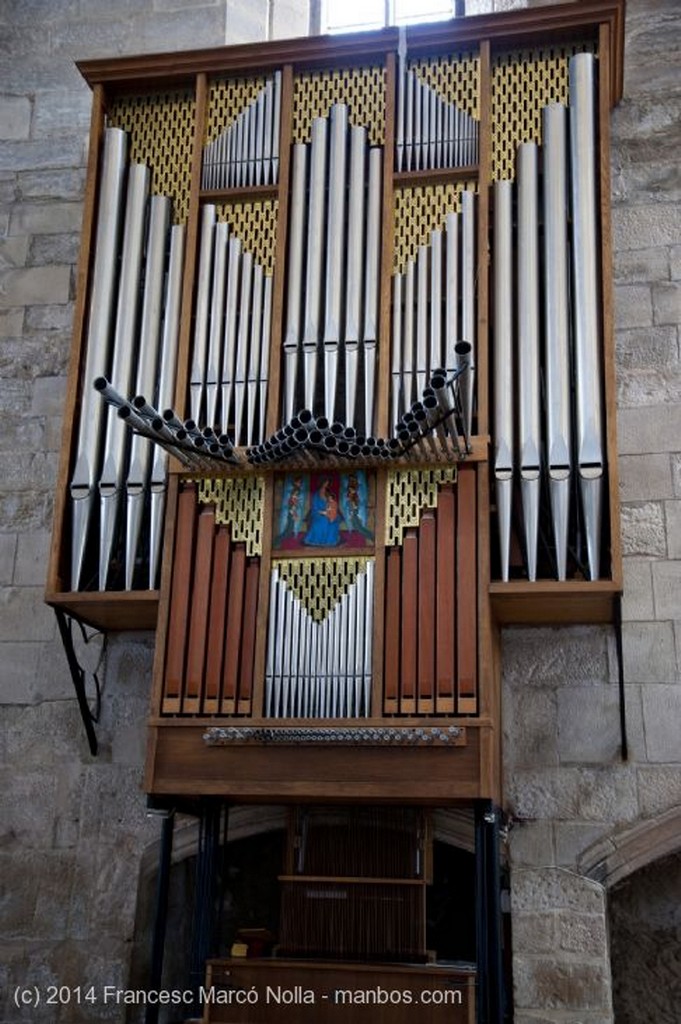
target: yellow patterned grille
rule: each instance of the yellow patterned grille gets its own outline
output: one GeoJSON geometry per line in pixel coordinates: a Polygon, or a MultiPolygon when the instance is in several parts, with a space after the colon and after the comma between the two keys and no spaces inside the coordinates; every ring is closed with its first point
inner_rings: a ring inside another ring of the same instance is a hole
{"type": "Polygon", "coordinates": [[[109,111],[109,125],[128,131],[130,138],[130,161],[147,164],[151,171],[151,190],[153,194],[170,196],[173,201],[173,223],[185,223],[188,215],[192,153],[195,119],[195,101],[193,91],[183,90],[139,96],[123,96],[115,99],[109,111]]]}
{"type": "Polygon", "coordinates": [[[328,116],[331,106],[336,103],[345,103],[349,108],[349,124],[368,128],[370,145],[382,145],[384,141],[385,99],[385,73],[382,67],[371,68],[339,69],[295,76],[293,94],[293,143],[302,143],[310,141],[312,120],[317,117],[328,116]]]}
{"type": "Polygon", "coordinates": [[[243,250],[252,254],[254,258],[263,268],[266,275],[272,275],[274,270],[276,243],[276,233],[278,210],[278,200],[265,199],[221,204],[216,207],[218,221],[227,221],[241,240],[243,250]]]}
{"type": "Polygon", "coordinates": [[[550,103],[568,103],[568,63],[570,56],[578,52],[593,51],[593,46],[587,42],[575,44],[511,52],[500,54],[493,60],[491,111],[492,137],[492,180],[515,180],[516,147],[523,142],[541,143],[541,114],[543,107],[550,103]]]}
{"type": "Polygon", "coordinates": [[[265,78],[260,77],[248,79],[236,78],[212,81],[209,88],[206,125],[204,137],[204,144],[212,141],[231,124],[235,121],[241,111],[248,106],[257,98],[258,94],[265,86],[265,78]]]}
{"type": "Polygon", "coordinates": [[[215,520],[217,524],[230,526],[232,540],[236,542],[245,542],[248,556],[261,555],[262,549],[264,494],[264,477],[250,476],[227,479],[206,479],[199,482],[198,498],[200,503],[216,505],[215,520]]]}
{"type": "Polygon", "coordinates": [[[430,244],[430,237],[433,230],[444,227],[445,218],[448,213],[460,211],[460,195],[463,190],[477,191],[476,182],[456,182],[443,185],[431,185],[401,188],[395,191],[394,204],[394,262],[393,273],[403,273],[408,261],[416,259],[419,246],[430,244]]]}
{"type": "Polygon", "coordinates": [[[353,558],[305,558],[282,560],[277,559],[273,564],[278,569],[280,577],[299,600],[314,621],[321,622],[328,616],[360,574],[366,571],[367,563],[373,559],[366,557],[353,558]]]}
{"type": "Polygon", "coordinates": [[[386,493],[386,546],[402,545],[404,531],[409,528],[418,526],[424,509],[437,507],[439,484],[456,482],[457,472],[456,467],[442,469],[397,471],[388,473],[386,493]]]}
{"type": "Polygon", "coordinates": [[[480,65],[479,57],[471,54],[454,54],[434,60],[424,60],[409,62],[408,69],[414,71],[421,80],[429,85],[448,103],[453,103],[479,121],[480,65]]]}

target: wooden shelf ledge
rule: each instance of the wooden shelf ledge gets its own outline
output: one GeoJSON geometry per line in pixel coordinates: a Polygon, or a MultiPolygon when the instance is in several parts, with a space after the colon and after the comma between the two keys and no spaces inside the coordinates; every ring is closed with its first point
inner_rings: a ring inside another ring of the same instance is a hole
{"type": "Polygon", "coordinates": [[[615,580],[581,581],[563,581],[544,580],[531,583],[527,581],[492,582],[489,589],[493,615],[500,625],[551,625],[609,623],[614,621],[616,598],[621,595],[621,585],[615,580]]]}

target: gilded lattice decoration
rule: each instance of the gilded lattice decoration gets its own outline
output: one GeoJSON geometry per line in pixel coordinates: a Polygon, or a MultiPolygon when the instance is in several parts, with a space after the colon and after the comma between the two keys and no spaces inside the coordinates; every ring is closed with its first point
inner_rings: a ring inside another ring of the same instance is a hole
{"type": "Polygon", "coordinates": [[[492,129],[491,154],[493,180],[514,180],[517,145],[526,142],[541,143],[541,120],[543,107],[551,103],[568,104],[568,59],[576,53],[594,50],[592,44],[576,43],[574,44],[498,54],[493,62],[492,71],[491,122],[492,129]]]}
{"type": "Polygon", "coordinates": [[[349,124],[367,128],[371,145],[382,145],[384,141],[385,97],[385,73],[382,67],[339,69],[299,75],[294,78],[293,101],[293,143],[304,143],[310,141],[312,122],[314,118],[328,116],[331,106],[336,103],[346,104],[349,108],[349,124]]]}
{"type": "Polygon", "coordinates": [[[279,576],[300,602],[314,621],[321,622],[329,616],[335,607],[360,574],[365,572],[370,558],[365,556],[342,558],[311,558],[277,559],[275,564],[279,572],[279,576]]]}
{"type": "Polygon", "coordinates": [[[446,102],[454,104],[479,121],[480,73],[480,61],[478,55],[468,54],[453,54],[439,59],[413,61],[408,63],[408,69],[414,71],[421,80],[435,90],[446,102]]]}
{"type": "Polygon", "coordinates": [[[446,214],[460,211],[460,194],[465,190],[477,191],[477,185],[473,182],[453,182],[453,183],[400,188],[395,190],[394,201],[394,261],[393,272],[400,273],[405,271],[407,262],[416,260],[419,246],[430,245],[432,231],[444,227],[446,214]]]}
{"type": "Polygon", "coordinates": [[[402,545],[404,530],[419,526],[422,513],[426,508],[431,509],[437,507],[439,485],[456,482],[457,473],[456,466],[442,469],[396,471],[388,473],[386,492],[386,546],[402,545]]]}
{"type": "Polygon", "coordinates": [[[215,505],[215,520],[218,525],[226,525],[230,527],[232,540],[236,542],[245,542],[248,556],[260,555],[262,551],[264,496],[264,477],[250,476],[226,479],[220,478],[200,480],[198,498],[200,503],[215,505]]]}
{"type": "Polygon", "coordinates": [[[252,254],[254,258],[263,268],[265,274],[271,276],[274,270],[276,243],[276,233],[278,210],[278,200],[274,199],[238,201],[218,205],[216,209],[218,221],[227,221],[241,241],[243,250],[252,254]]]}
{"type": "Polygon", "coordinates": [[[151,194],[170,196],[173,202],[173,223],[185,223],[188,215],[192,153],[195,119],[195,99],[192,91],[184,90],[135,96],[121,96],[114,100],[108,112],[108,125],[127,131],[130,139],[129,157],[132,162],[144,163],[151,169],[151,194]]]}
{"type": "Polygon", "coordinates": [[[211,142],[230,125],[235,122],[239,114],[247,107],[256,100],[259,93],[265,86],[265,79],[261,77],[252,78],[231,78],[212,81],[209,88],[204,144],[211,142]]]}

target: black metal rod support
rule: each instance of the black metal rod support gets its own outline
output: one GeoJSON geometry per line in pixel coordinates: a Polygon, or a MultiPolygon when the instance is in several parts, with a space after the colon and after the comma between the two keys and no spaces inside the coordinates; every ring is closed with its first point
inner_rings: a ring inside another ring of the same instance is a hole
{"type": "Polygon", "coordinates": [[[625,762],[629,760],[626,714],[625,683],[624,668],[623,643],[622,600],[621,595],[616,595],[614,605],[614,621],[618,674],[619,712],[621,743],[620,741],[621,759],[625,762]]]}
{"type": "MultiPolygon", "coordinates": [[[[155,914],[153,934],[149,986],[149,991],[160,991],[162,987],[164,952],[167,923],[171,865],[174,830],[174,812],[169,812],[162,820],[162,828],[157,881],[155,914]]],[[[157,1024],[159,1015],[159,1004],[150,1004],[146,1007],[145,1024],[157,1024]]]]}
{"type": "Polygon", "coordinates": [[[93,716],[87,700],[85,689],[85,673],[78,661],[75,651],[72,634],[65,612],[60,608],[54,608],[55,613],[62,642],[65,652],[76,695],[81,716],[85,729],[90,751],[93,756],[97,756],[98,744],[93,722],[93,716]]]}
{"type": "Polygon", "coordinates": [[[504,1024],[504,982],[502,957],[501,897],[500,846],[499,842],[500,810],[487,800],[476,801],[475,814],[476,898],[477,993],[476,1024],[504,1024]]]}

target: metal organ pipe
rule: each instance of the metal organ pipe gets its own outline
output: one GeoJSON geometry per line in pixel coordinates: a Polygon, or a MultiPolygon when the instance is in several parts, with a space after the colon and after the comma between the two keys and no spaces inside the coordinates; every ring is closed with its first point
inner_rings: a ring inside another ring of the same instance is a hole
{"type": "Polygon", "coordinates": [[[546,449],[558,579],[565,580],[567,559],[571,456],[569,300],[568,293],[566,109],[556,103],[543,109],[544,186],[543,190],[544,252],[545,399],[546,405],[546,449]]]}
{"type": "Polygon", "coordinates": [[[346,422],[352,425],[355,421],[355,405],[357,390],[363,276],[365,189],[365,164],[366,132],[364,128],[352,127],[350,131],[350,171],[348,201],[348,231],[345,318],[345,412],[346,422]]]}
{"type": "Polygon", "coordinates": [[[125,179],[125,164],[127,152],[127,135],[119,129],[107,128],[104,134],[102,169],[98,207],[91,294],[87,318],[85,363],[75,465],[70,484],[73,523],[72,534],[71,587],[77,591],[80,585],[102,440],[102,429],[106,410],[92,388],[93,380],[109,372],[112,337],[112,317],[115,298],[117,258],[125,179]]]}
{"type": "Polygon", "coordinates": [[[597,218],[595,118],[595,63],[593,55],[584,53],[573,56],[569,62],[571,210],[573,229],[572,264],[576,410],[576,457],[585,527],[590,578],[598,579],[600,571],[600,547],[602,494],[604,471],[601,368],[599,359],[598,270],[596,227],[597,218]]]}
{"type": "Polygon", "coordinates": [[[198,284],[196,306],[193,351],[190,379],[190,406],[192,418],[196,421],[200,420],[205,384],[208,330],[213,253],[213,241],[216,219],[216,207],[212,204],[205,204],[202,208],[198,273],[198,284]]]}
{"type": "Polygon", "coordinates": [[[321,336],[322,278],[327,155],[327,118],[314,118],[311,135],[309,196],[307,242],[306,248],[305,307],[302,339],[305,387],[304,396],[305,405],[311,409],[314,404],[319,340],[321,336]]]}
{"type": "Polygon", "coordinates": [[[494,185],[494,366],[493,389],[494,413],[494,469],[502,580],[509,581],[509,570],[513,476],[513,396],[514,392],[513,313],[512,214],[513,187],[511,181],[497,181],[494,185]]]}
{"type": "MultiPolygon", "coordinates": [[[[154,394],[161,336],[161,320],[165,263],[165,252],[171,205],[170,199],[162,196],[153,196],[148,204],[150,208],[144,293],[140,332],[138,368],[136,388],[138,394],[154,394]]],[[[131,589],[136,556],[138,549],[152,457],[152,450],[146,441],[134,435],[130,445],[130,455],[126,486],[127,495],[125,589],[131,589]]]]}
{"type": "Polygon", "coordinates": [[[325,301],[326,312],[324,332],[324,376],[325,396],[324,407],[327,418],[334,419],[339,343],[341,336],[342,297],[344,290],[345,226],[346,200],[345,186],[347,138],[347,106],[336,103],[331,109],[331,130],[329,172],[328,239],[326,258],[325,301]]]}
{"type": "Polygon", "coordinates": [[[540,485],[540,402],[539,379],[539,292],[538,287],[537,148],[534,143],[525,143],[518,148],[517,163],[518,185],[518,268],[517,277],[518,311],[518,445],[526,554],[529,580],[536,580],[540,485]]]}
{"type": "Polygon", "coordinates": [[[364,386],[365,402],[365,432],[370,435],[373,430],[376,357],[376,350],[378,335],[378,324],[380,280],[380,243],[382,172],[382,153],[380,148],[374,147],[369,150],[369,175],[364,306],[364,336],[365,382],[364,386]]]}
{"type": "Polygon", "coordinates": [[[293,157],[290,235],[288,257],[287,319],[284,341],[285,369],[285,383],[284,406],[286,419],[290,421],[294,411],[296,381],[298,369],[298,350],[301,330],[302,287],[306,185],[307,177],[307,163],[308,145],[296,143],[293,147],[293,157]]]}
{"type": "MultiPolygon", "coordinates": [[[[179,325],[179,314],[182,285],[182,271],[184,258],[185,230],[184,225],[174,225],[170,231],[170,248],[164,298],[164,316],[162,332],[158,388],[158,406],[162,409],[169,407],[172,402],[174,393],[179,325]]],[[[150,477],[150,515],[148,589],[156,589],[159,570],[167,485],[168,455],[162,448],[155,446],[150,477]]]]}
{"type": "MultiPolygon", "coordinates": [[[[126,395],[131,391],[137,335],[137,320],[139,304],[139,287],[143,252],[145,209],[149,187],[149,168],[142,164],[132,164],[129,172],[124,231],[111,378],[113,386],[126,395]]],[[[100,512],[99,589],[105,590],[113,549],[118,513],[119,496],[123,481],[125,451],[127,438],[125,426],[113,411],[108,410],[102,470],[99,482],[100,512]]]]}

